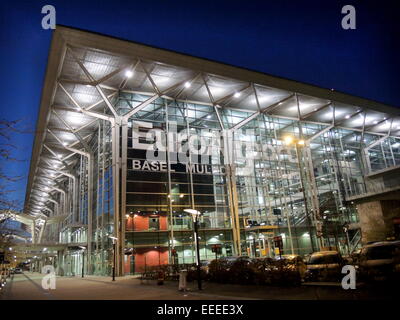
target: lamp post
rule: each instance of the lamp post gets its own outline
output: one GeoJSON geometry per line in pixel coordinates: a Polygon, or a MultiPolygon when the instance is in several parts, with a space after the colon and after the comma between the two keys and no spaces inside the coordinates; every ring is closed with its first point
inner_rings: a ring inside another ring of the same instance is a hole
{"type": "Polygon", "coordinates": [[[81,277],[84,278],[84,264],[85,250],[86,248],[82,246],[79,247],[82,249],[82,264],[81,277]]]}
{"type": "Polygon", "coordinates": [[[201,273],[200,256],[199,245],[198,230],[198,226],[199,218],[201,214],[201,212],[194,209],[185,209],[184,211],[190,214],[191,214],[193,220],[194,228],[194,235],[196,251],[196,264],[197,268],[198,288],[200,290],[202,290],[201,273]]]}
{"type": "MultiPolygon", "coordinates": [[[[287,145],[294,144],[296,149],[296,155],[298,167],[300,175],[301,187],[303,195],[306,214],[309,226],[310,240],[312,251],[315,252],[315,248],[314,243],[312,237],[312,222],[310,218],[309,213],[307,201],[306,194],[304,186],[304,182],[301,163],[300,162],[300,153],[299,146],[303,146],[305,145],[305,141],[304,140],[295,138],[290,136],[285,136],[284,140],[287,145]]],[[[290,225],[290,222],[288,218],[288,225],[290,225]]]]}
{"type": "Polygon", "coordinates": [[[116,256],[116,244],[117,238],[115,237],[109,236],[110,240],[111,238],[113,242],[113,256],[112,273],[112,281],[115,281],[115,272],[116,256]]]}

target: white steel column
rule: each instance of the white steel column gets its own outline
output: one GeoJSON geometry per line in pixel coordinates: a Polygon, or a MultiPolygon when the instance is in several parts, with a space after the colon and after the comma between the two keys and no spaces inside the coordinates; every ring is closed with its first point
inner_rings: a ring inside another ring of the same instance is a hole
{"type": "Polygon", "coordinates": [[[115,264],[116,275],[120,275],[120,266],[121,238],[120,226],[121,222],[120,215],[120,147],[119,149],[120,141],[120,123],[117,123],[117,121],[112,121],[112,126],[111,130],[112,134],[112,167],[113,185],[114,207],[114,224],[113,237],[117,238],[116,249],[116,266],[115,264]]]}
{"type": "Polygon", "coordinates": [[[126,217],[127,210],[126,209],[126,200],[127,178],[127,157],[128,135],[128,119],[123,118],[121,123],[122,133],[121,158],[121,210],[120,214],[121,220],[119,242],[119,247],[120,257],[119,255],[120,265],[119,272],[116,274],[123,276],[124,274],[124,261],[125,253],[124,255],[125,241],[126,217]]]}

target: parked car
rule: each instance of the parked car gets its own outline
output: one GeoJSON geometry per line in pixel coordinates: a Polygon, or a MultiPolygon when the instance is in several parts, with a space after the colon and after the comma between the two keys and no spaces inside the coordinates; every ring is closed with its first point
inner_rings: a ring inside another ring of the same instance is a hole
{"type": "Polygon", "coordinates": [[[309,258],[307,264],[307,270],[305,276],[305,281],[338,281],[341,277],[341,270],[344,264],[344,261],[339,252],[335,251],[320,251],[312,254],[309,258]]]}
{"type": "Polygon", "coordinates": [[[349,264],[355,265],[358,265],[360,257],[361,249],[359,249],[350,254],[349,259],[349,261],[350,259],[349,264]]]}
{"type": "Polygon", "coordinates": [[[295,269],[298,270],[301,281],[305,279],[305,277],[307,269],[307,265],[302,256],[293,254],[287,254],[289,255],[276,256],[275,259],[280,260],[286,260],[290,263],[294,265],[295,269]]]}
{"type": "Polygon", "coordinates": [[[209,271],[209,266],[211,261],[207,260],[201,260],[200,263],[201,267],[201,271],[202,269],[207,275],[209,271]]]}
{"type": "Polygon", "coordinates": [[[378,242],[364,246],[361,250],[358,261],[358,265],[359,277],[363,280],[371,281],[390,280],[400,280],[400,241],[381,241],[383,242],[378,242]]]}
{"type": "Polygon", "coordinates": [[[22,274],[23,272],[21,268],[15,268],[14,273],[17,274],[22,274]]]}
{"type": "Polygon", "coordinates": [[[307,269],[307,265],[302,256],[293,254],[286,254],[288,255],[276,256],[274,259],[277,263],[273,269],[273,271],[276,271],[277,273],[274,278],[278,283],[296,285],[300,285],[305,279],[307,269]]]}

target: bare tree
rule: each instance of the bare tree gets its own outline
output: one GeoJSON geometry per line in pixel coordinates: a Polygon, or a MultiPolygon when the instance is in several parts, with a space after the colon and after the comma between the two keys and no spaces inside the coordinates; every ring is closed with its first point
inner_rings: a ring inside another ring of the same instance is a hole
{"type": "Polygon", "coordinates": [[[11,196],[14,190],[12,189],[13,183],[19,181],[23,176],[12,176],[6,173],[4,167],[6,163],[20,161],[13,156],[16,149],[16,146],[12,144],[12,140],[13,134],[21,133],[18,127],[19,121],[11,121],[0,119],[0,252],[7,253],[12,245],[15,231],[8,222],[14,210],[18,210],[20,202],[12,198],[11,196]]]}

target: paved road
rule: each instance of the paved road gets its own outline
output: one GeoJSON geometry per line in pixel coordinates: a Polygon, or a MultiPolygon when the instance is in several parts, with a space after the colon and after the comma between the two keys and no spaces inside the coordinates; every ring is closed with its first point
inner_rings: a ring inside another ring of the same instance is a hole
{"type": "Polygon", "coordinates": [[[167,282],[161,286],[157,286],[155,282],[143,283],[139,280],[129,276],[118,278],[113,283],[109,277],[102,277],[88,276],[84,278],[76,277],[56,277],[56,290],[46,290],[42,288],[41,283],[43,275],[36,273],[25,273],[16,275],[7,284],[0,294],[0,300],[119,300],[198,300],[211,300],[260,299],[277,300],[282,299],[289,300],[333,300],[383,299],[394,298],[385,288],[381,290],[368,290],[364,289],[350,290],[344,290],[339,286],[306,286],[291,288],[260,286],[225,285],[209,283],[204,283],[204,290],[199,293],[196,289],[196,283],[190,283],[188,292],[183,293],[178,291],[176,282],[167,282]]]}
{"type": "Polygon", "coordinates": [[[8,280],[7,284],[0,296],[0,300],[107,300],[134,300],[138,299],[143,300],[188,300],[201,299],[208,300],[235,299],[234,295],[227,297],[212,293],[182,292],[177,291],[177,283],[170,283],[164,286],[157,286],[154,282],[141,284],[140,280],[128,277],[117,278],[114,283],[109,277],[102,277],[88,276],[84,278],[76,277],[56,277],[56,289],[52,290],[46,290],[42,288],[41,283],[43,278],[43,274],[33,273],[15,274],[12,280],[8,280]]]}

